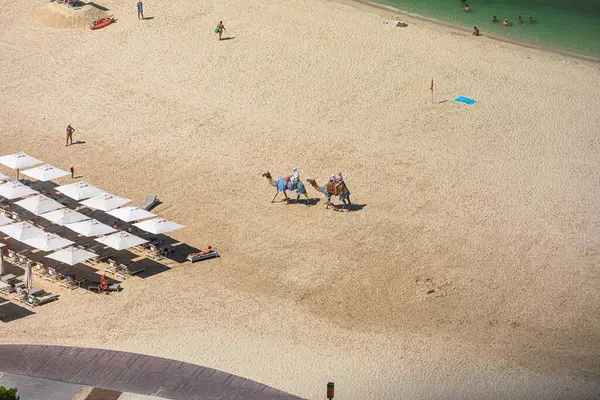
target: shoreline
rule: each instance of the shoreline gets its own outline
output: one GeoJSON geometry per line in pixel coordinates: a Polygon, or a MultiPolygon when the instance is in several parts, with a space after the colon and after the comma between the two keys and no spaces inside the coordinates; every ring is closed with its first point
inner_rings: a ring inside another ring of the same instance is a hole
{"type": "MultiPolygon", "coordinates": [[[[471,30],[465,28],[459,25],[449,23],[436,19],[413,13],[390,6],[366,0],[327,0],[327,1],[354,6],[361,10],[377,14],[384,17],[399,15],[412,19],[429,23],[439,27],[447,28],[471,34],[471,30]]],[[[555,55],[559,55],[567,58],[590,63],[595,66],[600,63],[600,57],[588,56],[559,49],[541,46],[525,42],[522,42],[494,35],[482,34],[480,38],[486,38],[519,47],[531,49],[555,55]]]]}

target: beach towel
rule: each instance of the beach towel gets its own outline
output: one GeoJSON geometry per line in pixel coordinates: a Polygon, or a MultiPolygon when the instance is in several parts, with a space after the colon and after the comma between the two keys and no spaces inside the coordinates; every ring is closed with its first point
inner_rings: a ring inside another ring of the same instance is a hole
{"type": "Polygon", "coordinates": [[[476,103],[476,100],[468,98],[462,96],[455,98],[455,101],[459,102],[463,102],[463,103],[471,105],[472,104],[476,103]]]}

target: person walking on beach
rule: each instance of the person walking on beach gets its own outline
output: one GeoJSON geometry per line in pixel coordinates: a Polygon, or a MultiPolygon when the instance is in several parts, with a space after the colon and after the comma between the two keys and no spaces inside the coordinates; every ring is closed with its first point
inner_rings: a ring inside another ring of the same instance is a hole
{"type": "Polygon", "coordinates": [[[75,172],[74,167],[72,166],[70,167],[71,177],[74,178],[75,172]]]}
{"type": "Polygon", "coordinates": [[[137,6],[138,17],[139,21],[140,19],[142,20],[144,19],[143,12],[143,5],[142,1],[138,1],[137,6]]]}
{"type": "Polygon", "coordinates": [[[222,22],[221,20],[215,29],[215,32],[218,33],[218,40],[221,40],[222,35],[223,31],[227,31],[226,30],[223,24],[223,20],[222,22]]]}
{"type": "Polygon", "coordinates": [[[69,124],[66,129],[66,146],[69,146],[69,140],[71,145],[72,143],[73,145],[73,134],[75,130],[72,128],[70,124],[69,124]]]}

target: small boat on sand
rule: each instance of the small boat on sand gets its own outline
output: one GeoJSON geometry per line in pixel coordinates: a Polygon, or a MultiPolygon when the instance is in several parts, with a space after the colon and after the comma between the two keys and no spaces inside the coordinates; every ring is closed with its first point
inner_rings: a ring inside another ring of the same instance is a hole
{"type": "Polygon", "coordinates": [[[90,29],[94,30],[102,28],[107,26],[114,22],[114,18],[111,16],[112,17],[105,18],[101,18],[94,22],[94,23],[90,25],[90,29]]]}

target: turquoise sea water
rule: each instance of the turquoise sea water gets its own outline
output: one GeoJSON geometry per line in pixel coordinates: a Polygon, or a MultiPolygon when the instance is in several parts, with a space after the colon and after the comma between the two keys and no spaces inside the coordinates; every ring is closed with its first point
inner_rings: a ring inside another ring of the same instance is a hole
{"type": "Polygon", "coordinates": [[[464,12],[464,4],[459,0],[371,0],[378,3],[395,7],[401,10],[472,29],[476,25],[482,34],[504,37],[508,39],[589,56],[600,58],[600,0],[466,0],[472,11],[468,13],[464,12]],[[490,21],[494,15],[501,21],[508,17],[513,27],[505,27],[499,23],[495,24],[490,21]],[[517,24],[518,15],[523,17],[525,23],[517,24]],[[534,19],[534,24],[528,24],[526,19],[530,16],[534,19]]]}

